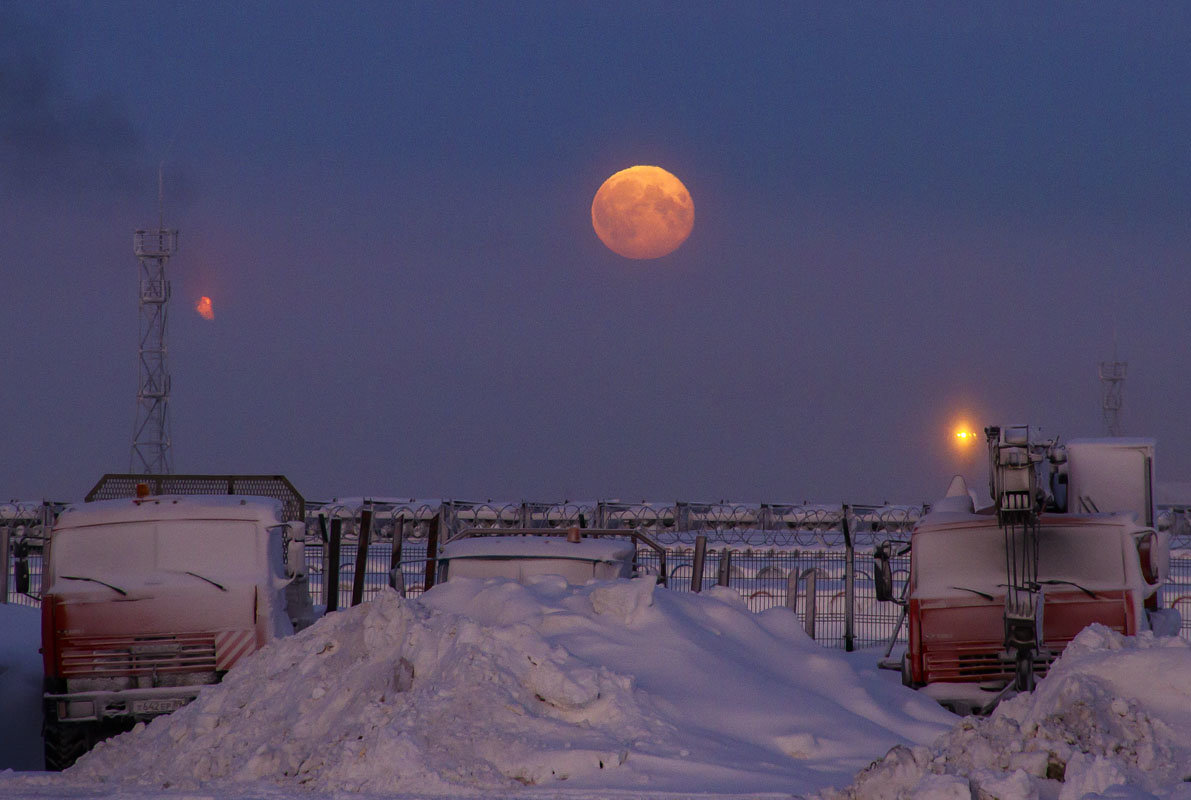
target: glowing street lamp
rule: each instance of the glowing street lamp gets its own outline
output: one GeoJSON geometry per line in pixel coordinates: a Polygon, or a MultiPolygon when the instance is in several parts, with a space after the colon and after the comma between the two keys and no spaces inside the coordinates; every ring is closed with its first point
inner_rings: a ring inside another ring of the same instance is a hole
{"type": "Polygon", "coordinates": [[[977,444],[979,440],[977,433],[965,424],[961,423],[954,430],[952,441],[955,454],[966,462],[977,449],[977,444]]]}

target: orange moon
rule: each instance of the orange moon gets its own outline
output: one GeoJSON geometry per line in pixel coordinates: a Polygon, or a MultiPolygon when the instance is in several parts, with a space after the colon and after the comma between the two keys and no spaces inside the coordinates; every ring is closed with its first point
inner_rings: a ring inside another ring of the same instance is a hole
{"type": "Polygon", "coordinates": [[[660,167],[638,165],[616,172],[604,182],[595,195],[592,205],[592,222],[596,234],[607,247],[621,256],[634,259],[655,259],[673,252],[688,238],[693,227],[694,209],[690,194],[678,178],[660,167]]]}

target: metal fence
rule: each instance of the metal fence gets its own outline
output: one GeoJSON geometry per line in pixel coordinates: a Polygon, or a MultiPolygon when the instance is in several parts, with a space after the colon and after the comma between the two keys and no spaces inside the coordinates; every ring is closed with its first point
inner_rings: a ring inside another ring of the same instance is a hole
{"type": "Polygon", "coordinates": [[[1172,549],[1169,576],[1162,589],[1162,607],[1175,609],[1180,612],[1182,619],[1181,636],[1186,639],[1191,639],[1191,534],[1185,538],[1181,537],[1176,541],[1177,549],[1172,549]]]}
{"type": "Polygon", "coordinates": [[[46,502],[34,503],[11,502],[0,505],[0,563],[5,567],[4,578],[0,583],[0,601],[26,605],[39,605],[44,547],[50,529],[58,514],[66,504],[46,502]]]}
{"type": "MultiPolygon", "coordinates": [[[[416,596],[434,583],[433,561],[426,553],[465,527],[510,528],[559,528],[579,525],[641,530],[665,545],[667,585],[673,591],[692,591],[696,540],[702,536],[708,542],[701,583],[705,588],[721,582],[738,592],[753,611],[790,606],[805,626],[813,615],[813,636],[825,646],[845,648],[872,647],[906,639],[899,605],[876,600],[872,558],[874,547],[883,541],[908,542],[909,531],[924,509],[910,506],[803,506],[795,507],[689,504],[515,504],[418,502],[409,504],[343,504],[314,511],[308,526],[307,558],[315,604],[328,605],[327,585],[336,584],[335,608],[370,599],[385,586],[399,586],[407,596],[416,596]],[[356,584],[362,511],[371,509],[369,544],[363,579],[356,584]],[[330,536],[338,519],[340,540],[337,559],[331,557],[330,536]],[[357,584],[363,589],[357,598],[352,591],[357,584]],[[394,561],[394,542],[400,542],[394,561]]],[[[1169,582],[1162,588],[1162,606],[1181,610],[1184,637],[1191,639],[1191,532],[1175,536],[1169,582]]],[[[903,554],[891,559],[896,595],[909,577],[909,556],[903,554]]],[[[637,562],[656,572],[660,569],[658,554],[642,547],[637,562]]]]}
{"type": "MultiPolygon", "coordinates": [[[[643,531],[666,547],[666,585],[673,591],[692,591],[698,538],[707,542],[701,582],[705,589],[721,581],[739,593],[752,611],[791,606],[804,626],[813,617],[813,636],[825,646],[864,648],[906,638],[899,605],[875,600],[872,551],[881,541],[908,541],[909,531],[925,509],[921,506],[861,506],[708,504],[544,503],[506,504],[415,500],[400,502],[341,502],[308,509],[306,560],[314,605],[336,610],[370,599],[391,585],[411,597],[422,593],[435,580],[434,561],[426,556],[466,527],[539,528],[598,527],[643,531]]],[[[7,601],[30,605],[39,604],[44,530],[62,505],[46,503],[0,505],[0,550],[7,546],[7,601]],[[26,570],[27,586],[19,573],[26,570]]],[[[1182,636],[1191,639],[1191,518],[1187,509],[1164,510],[1159,522],[1173,534],[1170,576],[1162,591],[1162,607],[1179,609],[1183,619],[1182,636]]],[[[908,578],[909,558],[905,554],[892,559],[896,594],[908,578]]],[[[654,550],[639,550],[638,563],[657,572],[661,564],[654,550]]]]}

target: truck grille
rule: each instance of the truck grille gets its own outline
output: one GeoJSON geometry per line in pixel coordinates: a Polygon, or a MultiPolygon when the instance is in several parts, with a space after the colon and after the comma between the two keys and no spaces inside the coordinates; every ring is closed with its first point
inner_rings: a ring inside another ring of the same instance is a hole
{"type": "Polygon", "coordinates": [[[216,668],[216,654],[215,635],[210,633],[197,633],[147,637],[125,636],[94,636],[72,637],[63,642],[60,652],[63,679],[102,676],[140,676],[184,672],[214,672],[216,668]]]}
{"type": "MultiPolygon", "coordinates": [[[[975,682],[1011,679],[1014,675],[1015,664],[1001,660],[1001,648],[990,648],[985,644],[959,645],[945,649],[930,650],[925,653],[925,666],[929,681],[962,682],[975,682]]],[[[1045,675],[1050,665],[1058,656],[1058,650],[1051,650],[1048,655],[1035,655],[1035,673],[1041,677],[1045,675]]]]}

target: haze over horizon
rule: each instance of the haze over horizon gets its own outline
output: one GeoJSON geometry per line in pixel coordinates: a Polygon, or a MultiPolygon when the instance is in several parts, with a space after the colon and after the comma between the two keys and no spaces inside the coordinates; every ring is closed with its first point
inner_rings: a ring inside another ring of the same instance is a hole
{"type": "Polygon", "coordinates": [[[168,270],[173,287],[168,335],[174,471],[285,473],[307,497],[373,495],[453,498],[911,502],[937,499],[956,471],[984,485],[983,446],[964,456],[953,447],[953,427],[1026,422],[1067,438],[1103,435],[1097,363],[1114,355],[1128,362],[1122,432],[1158,439],[1157,481],[1191,481],[1191,427],[1185,422],[1191,275],[1191,9],[1175,5],[1009,3],[977,10],[922,5],[647,3],[86,3],[17,1],[0,8],[0,254],[3,451],[0,498],[78,500],[102,473],[128,470],[137,383],[137,268],[131,233],[157,224],[157,164],[165,162],[165,223],[182,231],[168,270]],[[635,262],[607,250],[591,229],[591,198],[608,175],[636,163],[662,166],[686,184],[698,213],[688,241],[662,259],[635,262]],[[195,311],[209,297],[212,320],[195,311]]]}

